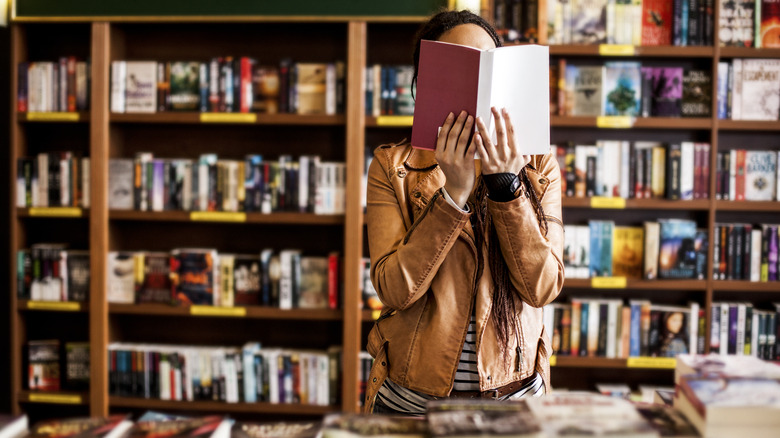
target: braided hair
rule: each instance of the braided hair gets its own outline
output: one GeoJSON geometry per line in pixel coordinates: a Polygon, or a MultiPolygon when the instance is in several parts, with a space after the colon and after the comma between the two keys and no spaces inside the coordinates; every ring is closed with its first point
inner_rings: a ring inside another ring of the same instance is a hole
{"type": "MultiPolygon", "coordinates": [[[[476,184],[474,199],[469,206],[473,211],[475,242],[477,249],[477,273],[481,277],[485,264],[481,249],[487,243],[488,258],[487,263],[494,285],[492,296],[491,315],[494,323],[501,356],[507,358],[506,351],[511,335],[520,331],[515,318],[517,311],[514,298],[518,293],[511,281],[509,270],[501,252],[498,236],[487,208],[488,192],[481,175],[476,184]]],[[[415,39],[414,62],[414,74],[412,84],[412,93],[416,86],[419,64],[421,40],[438,40],[443,34],[457,26],[464,24],[475,24],[484,29],[498,48],[502,45],[501,40],[493,27],[481,16],[465,11],[443,11],[435,15],[420,28],[415,39]]],[[[547,235],[547,222],[541,203],[531,185],[525,167],[518,174],[525,195],[535,209],[542,233],[547,235]]],[[[520,360],[520,352],[518,347],[517,361],[520,360]]],[[[517,340],[519,346],[520,340],[518,335],[517,340]]]]}

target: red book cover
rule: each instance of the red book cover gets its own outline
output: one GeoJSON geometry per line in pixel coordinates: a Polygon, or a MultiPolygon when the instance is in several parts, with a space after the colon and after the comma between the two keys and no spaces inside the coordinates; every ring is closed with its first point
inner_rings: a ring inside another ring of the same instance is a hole
{"type": "Polygon", "coordinates": [[[780,0],[761,0],[761,9],[760,40],[760,47],[765,48],[780,48],[780,0]]]}
{"type": "Polygon", "coordinates": [[[72,112],[76,112],[76,59],[73,55],[67,58],[67,111],[72,112]]]}
{"type": "Polygon", "coordinates": [[[742,149],[738,149],[736,152],[736,166],[735,189],[735,200],[740,201],[745,201],[745,162],[746,150],[742,149]]]}
{"type": "Polygon", "coordinates": [[[438,132],[450,112],[457,116],[463,109],[475,117],[482,117],[495,142],[495,134],[490,107],[506,108],[510,115],[516,132],[523,132],[523,138],[519,145],[521,154],[544,154],[549,152],[549,50],[547,46],[531,45],[506,46],[483,51],[475,48],[442,42],[425,40],[421,42],[420,57],[411,145],[420,149],[435,150],[438,132]]]}
{"type": "Polygon", "coordinates": [[[328,259],[329,264],[328,277],[328,303],[330,309],[339,309],[339,279],[340,275],[339,258],[339,254],[334,252],[334,253],[329,254],[328,259]]]}
{"type": "Polygon", "coordinates": [[[239,92],[240,99],[240,113],[249,113],[251,109],[252,105],[253,92],[252,91],[252,60],[247,57],[240,57],[240,94],[239,92]]]}
{"type": "Polygon", "coordinates": [[[642,3],[642,37],[641,42],[643,46],[664,46],[672,44],[672,30],[673,2],[669,0],[644,0],[642,3]]]}

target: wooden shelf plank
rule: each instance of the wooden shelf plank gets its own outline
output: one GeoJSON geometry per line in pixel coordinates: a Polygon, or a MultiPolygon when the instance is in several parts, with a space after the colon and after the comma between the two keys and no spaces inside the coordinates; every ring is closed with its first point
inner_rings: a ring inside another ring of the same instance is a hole
{"type": "Polygon", "coordinates": [[[776,201],[716,201],[716,210],[721,211],[759,212],[780,212],[780,202],[776,201]]]}
{"type": "Polygon", "coordinates": [[[87,405],[89,398],[89,392],[75,392],[53,391],[44,392],[42,391],[29,391],[25,390],[20,392],[18,395],[19,402],[26,403],[66,404],[69,405],[87,405]]]}
{"type": "Polygon", "coordinates": [[[16,215],[18,218],[41,217],[56,218],[60,219],[65,218],[88,218],[91,210],[74,207],[43,207],[21,208],[16,207],[16,215]]]}
{"type": "Polygon", "coordinates": [[[737,47],[720,47],[720,58],[780,58],[780,49],[761,49],[737,47]]]}
{"type": "MultiPolygon", "coordinates": [[[[345,215],[320,215],[309,213],[281,212],[268,214],[256,213],[246,213],[246,218],[240,222],[255,224],[305,225],[343,225],[345,219],[345,215]]],[[[153,212],[130,210],[111,210],[108,218],[118,220],[149,221],[176,222],[189,222],[193,221],[191,214],[193,212],[181,211],[173,211],[153,212]]],[[[230,219],[230,215],[226,215],[224,221],[216,220],[211,222],[236,222],[230,219]]]]}
{"type": "MultiPolygon", "coordinates": [[[[633,46],[634,56],[649,57],[681,57],[688,58],[692,57],[705,58],[713,57],[715,52],[713,47],[704,46],[690,47],[660,46],[633,46]]],[[[550,54],[556,56],[601,56],[601,49],[599,45],[550,45],[550,54]]],[[[611,58],[611,56],[604,56],[604,58],[611,58]]]]}
{"type": "MultiPolygon", "coordinates": [[[[627,279],[625,289],[630,290],[647,290],[670,291],[681,291],[685,290],[694,291],[705,291],[707,286],[706,280],[684,279],[667,279],[649,280],[627,279]]],[[[564,284],[564,288],[588,289],[595,289],[592,285],[592,279],[565,279],[564,284]]]]}
{"type": "Polygon", "coordinates": [[[668,372],[673,371],[675,362],[673,358],[638,357],[634,357],[626,359],[620,359],[600,357],[563,356],[557,355],[551,358],[551,364],[556,367],[586,368],[623,369],[659,370],[668,372]]]}
{"type": "MultiPolygon", "coordinates": [[[[708,118],[657,117],[645,118],[635,118],[632,125],[621,128],[619,129],[634,129],[638,128],[653,129],[712,129],[712,119],[708,118]]],[[[594,116],[561,116],[551,115],[550,122],[552,127],[578,127],[597,128],[599,125],[599,118],[594,116]]]]}
{"type": "Polygon", "coordinates": [[[334,406],[322,406],[298,404],[248,403],[231,403],[212,401],[174,401],[129,397],[109,396],[109,405],[113,408],[135,408],[167,410],[196,411],[216,413],[263,413],[293,415],[312,415],[321,416],[331,412],[339,411],[340,407],[334,406]]]}
{"type": "Polygon", "coordinates": [[[346,117],[342,115],[314,115],[280,114],[236,113],[217,113],[218,117],[223,116],[227,118],[234,116],[239,118],[243,116],[253,116],[257,119],[252,122],[231,121],[227,120],[211,122],[202,122],[202,114],[215,114],[213,113],[185,112],[161,112],[159,113],[110,113],[110,121],[120,123],[157,123],[180,124],[201,124],[205,123],[218,124],[288,125],[329,125],[336,126],[346,124],[346,117]]]}
{"type": "Polygon", "coordinates": [[[726,131],[780,131],[780,121],[762,121],[740,120],[719,120],[718,123],[719,130],[726,131]]]}
{"type": "Polygon", "coordinates": [[[88,303],[84,302],[54,302],[27,300],[17,300],[17,307],[19,311],[46,311],[65,312],[86,313],[89,309],[88,303]]]}
{"type": "Polygon", "coordinates": [[[19,122],[30,123],[86,123],[90,121],[90,111],[83,111],[81,112],[33,112],[17,113],[17,119],[19,122]]]}
{"type": "Polygon", "coordinates": [[[770,282],[756,282],[737,280],[717,280],[713,282],[713,291],[720,291],[751,292],[757,292],[780,293],[780,281],[770,282]]]}
{"type": "MultiPolygon", "coordinates": [[[[293,309],[285,310],[271,307],[253,306],[237,307],[232,309],[243,309],[245,312],[244,318],[261,319],[306,320],[310,320],[337,321],[342,319],[343,313],[341,310],[326,309],[293,309]]],[[[186,316],[201,317],[192,314],[189,306],[177,306],[153,303],[133,304],[123,304],[111,303],[109,306],[109,314],[168,316],[186,316]]]]}
{"type": "MultiPolygon", "coordinates": [[[[681,201],[661,199],[625,199],[625,209],[671,210],[708,210],[710,206],[710,200],[681,201]]],[[[584,209],[593,208],[591,198],[576,198],[563,196],[562,201],[562,205],[566,208],[580,208],[584,209]]]]}

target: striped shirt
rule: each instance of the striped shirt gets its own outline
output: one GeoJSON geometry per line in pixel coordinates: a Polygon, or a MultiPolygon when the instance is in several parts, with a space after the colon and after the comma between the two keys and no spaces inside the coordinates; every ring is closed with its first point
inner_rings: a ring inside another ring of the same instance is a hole
{"type": "MultiPolygon", "coordinates": [[[[426,402],[437,398],[426,394],[406,388],[393,382],[387,377],[379,390],[377,396],[377,401],[394,410],[403,413],[413,415],[420,415],[425,413],[426,402]]],[[[472,314],[453,386],[453,391],[480,391],[477,365],[476,348],[476,317],[472,314]]],[[[502,396],[500,400],[518,399],[529,396],[542,396],[545,392],[543,380],[541,376],[537,371],[528,382],[515,392],[502,396]]]]}

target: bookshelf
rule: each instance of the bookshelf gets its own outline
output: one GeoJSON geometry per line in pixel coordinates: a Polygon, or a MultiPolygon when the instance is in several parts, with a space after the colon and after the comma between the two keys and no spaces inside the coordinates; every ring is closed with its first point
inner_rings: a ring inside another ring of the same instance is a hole
{"type": "MultiPolygon", "coordinates": [[[[15,274],[10,279],[12,406],[14,412],[55,412],[64,405],[75,414],[101,415],[126,409],[151,409],[267,415],[318,416],[333,410],[358,411],[358,357],[375,315],[360,307],[358,263],[367,254],[361,194],[366,147],[409,138],[411,120],[365,116],[365,65],[410,63],[411,41],[423,16],[307,17],[277,16],[160,18],[138,17],[69,18],[63,22],[49,18],[16,20],[11,27],[12,97],[17,92],[16,64],[26,60],[53,59],[65,53],[91,59],[91,110],[77,113],[18,113],[13,98],[10,135],[11,205],[15,207],[16,158],[39,152],[67,149],[91,156],[91,208],[76,213],[11,207],[11,260],[16,261],[16,251],[38,242],[66,241],[71,246],[91,250],[91,300],[74,309],[41,308],[39,304],[17,299],[15,274]],[[340,310],[319,311],[248,308],[241,314],[193,315],[190,309],[150,305],[123,305],[106,303],[107,253],[111,250],[165,250],[186,246],[208,246],[231,251],[255,252],[265,246],[285,247],[287,242],[297,242],[305,249],[322,252],[339,249],[344,259],[343,297],[340,310]],[[237,158],[251,151],[274,156],[283,150],[290,154],[317,153],[326,158],[347,161],[346,214],[325,216],[293,213],[226,215],[195,219],[189,212],[145,212],[109,210],[107,187],[109,158],[133,156],[136,152],[151,150],[163,156],[192,156],[211,151],[237,158]],[[343,349],[341,404],[327,407],[260,403],[180,402],[109,396],[106,354],[109,342],[156,342],[161,332],[163,341],[214,345],[259,339],[299,347],[340,345],[343,349]],[[345,114],[333,116],[265,115],[206,117],[199,113],[118,114],[109,113],[110,61],[124,59],[181,60],[229,54],[259,54],[275,63],[283,55],[311,61],[341,59],[347,62],[347,102],[345,114]],[[62,335],[69,340],[89,340],[91,347],[91,385],[88,392],[40,394],[25,390],[25,341],[62,335]],[[169,331],[168,326],[187,327],[185,332],[169,331]],[[306,340],[306,333],[316,333],[315,340],[306,340]]],[[[757,138],[765,144],[780,128],[780,122],[718,120],[714,110],[711,118],[638,118],[625,122],[592,117],[551,117],[553,141],[606,138],[708,141],[712,146],[712,169],[721,136],[729,143],[757,138]]],[[[780,213],[778,202],[738,202],[714,200],[714,174],[710,173],[710,199],[693,201],[628,200],[620,207],[595,208],[593,199],[562,199],[566,223],[607,216],[629,224],[655,214],[664,217],[692,217],[712,234],[716,221],[756,214],[768,220],[780,213]]],[[[673,301],[693,296],[709,309],[716,295],[748,290],[769,300],[780,295],[780,284],[712,280],[712,266],[708,268],[708,279],[667,282],[633,280],[618,288],[604,288],[588,280],[566,280],[563,297],[585,295],[639,296],[673,301]]],[[[551,57],[569,57],[595,61],[634,58],[694,65],[715,71],[719,60],[734,57],[780,57],[780,51],[710,47],[635,47],[608,55],[609,47],[551,46],[551,57]]],[[[564,382],[575,382],[581,375],[608,376],[622,369],[635,381],[671,382],[670,370],[630,366],[626,360],[558,357],[552,374],[564,382]]]]}

